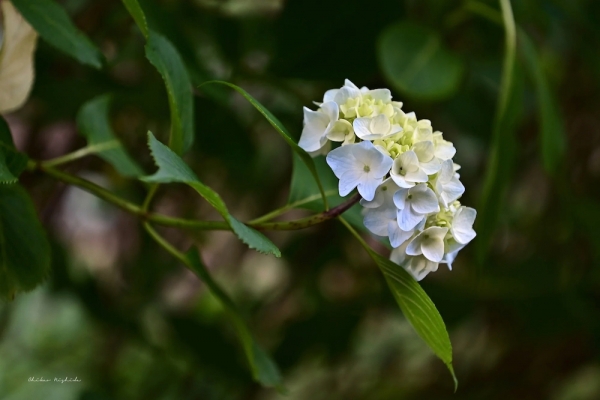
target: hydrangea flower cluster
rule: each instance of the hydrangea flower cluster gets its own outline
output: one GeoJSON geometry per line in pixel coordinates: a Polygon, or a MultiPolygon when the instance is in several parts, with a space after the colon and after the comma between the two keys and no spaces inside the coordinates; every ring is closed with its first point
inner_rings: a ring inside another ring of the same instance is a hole
{"type": "Polygon", "coordinates": [[[361,193],[365,227],[375,235],[388,237],[393,250],[389,259],[405,268],[417,280],[421,280],[430,272],[436,271],[440,263],[445,263],[451,269],[458,252],[477,235],[472,227],[476,216],[475,209],[463,206],[458,200],[466,190],[459,179],[459,167],[452,159],[456,152],[452,143],[444,140],[441,132],[434,131],[429,120],[418,120],[414,112],[404,113],[401,102],[393,101],[390,90],[361,88],[346,80],[342,88],[327,91],[316,112],[304,107],[304,125],[299,145],[312,155],[326,154],[326,160],[339,180],[339,193],[343,198],[356,188],[361,193]],[[340,146],[332,150],[332,142],[341,142],[340,146]]]}

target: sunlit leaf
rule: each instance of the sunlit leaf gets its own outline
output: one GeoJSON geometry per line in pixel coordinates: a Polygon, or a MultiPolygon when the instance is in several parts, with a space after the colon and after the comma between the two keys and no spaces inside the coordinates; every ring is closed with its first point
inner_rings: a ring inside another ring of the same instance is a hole
{"type": "Polygon", "coordinates": [[[131,15],[144,36],[144,37],[148,38],[149,32],[147,21],[144,13],[137,0],[122,0],[125,6],[131,15]]]}
{"type": "Polygon", "coordinates": [[[48,275],[50,268],[50,248],[42,227],[39,221],[32,202],[27,192],[17,184],[11,185],[0,185],[0,298],[9,299],[14,297],[16,293],[31,290],[43,282],[48,275]]]}
{"type": "Polygon", "coordinates": [[[194,173],[181,158],[166,146],[160,142],[149,131],[149,147],[156,163],[159,168],[155,174],[141,179],[147,182],[161,183],[178,182],[187,184],[194,189],[218,211],[227,222],[238,237],[251,248],[266,254],[272,254],[278,257],[282,256],[279,249],[266,237],[261,233],[247,226],[236,219],[230,214],[225,204],[218,194],[200,181],[194,173]]]}
{"type": "Polygon", "coordinates": [[[458,382],[454,373],[452,362],[452,347],[444,321],[430,298],[413,277],[400,266],[383,257],[368,246],[355,230],[350,227],[346,221],[342,221],[359,241],[376,263],[382,272],[393,295],[405,316],[418,334],[446,365],[450,372],[457,388],[458,382]]]}
{"type": "Polygon", "coordinates": [[[555,173],[564,156],[566,148],[566,138],[563,119],[540,62],[538,54],[532,41],[523,30],[519,30],[518,37],[520,46],[528,71],[532,78],[535,86],[538,105],[538,111],[540,127],[540,148],[544,167],[548,173],[555,173]]]}
{"type": "Polygon", "coordinates": [[[147,58],[157,69],[163,78],[167,91],[171,116],[171,133],[169,147],[178,154],[183,154],[192,146],[194,135],[193,96],[191,82],[182,59],[177,50],[166,38],[150,30],[145,48],[147,58]]]}
{"type": "Polygon", "coordinates": [[[52,0],[12,0],[14,5],[22,15],[33,27],[39,34],[42,38],[60,50],[74,58],[80,62],[91,66],[98,69],[102,67],[104,56],[96,46],[82,32],[78,30],[62,7],[52,0]]]}
{"type": "Polygon", "coordinates": [[[243,89],[231,83],[222,81],[210,81],[203,84],[204,85],[213,83],[225,85],[231,87],[239,93],[257,109],[277,131],[307,167],[315,181],[321,195],[324,206],[328,208],[327,198],[324,192],[323,186],[321,182],[313,160],[309,154],[301,148],[296,143],[282,123],[265,107],[247,92],[243,89]]]}
{"type": "Polygon", "coordinates": [[[241,342],[255,380],[268,387],[277,387],[281,388],[281,376],[276,364],[261,347],[257,344],[248,328],[233,302],[221,287],[215,282],[202,262],[197,251],[191,250],[185,256],[187,261],[187,265],[205,282],[213,294],[221,303],[234,324],[239,338],[241,342]]]}
{"type": "Polygon", "coordinates": [[[26,155],[17,151],[14,145],[11,133],[7,124],[4,119],[0,116],[0,183],[4,184],[16,182],[18,177],[25,167],[28,159],[26,155]]]}
{"type": "Polygon", "coordinates": [[[441,99],[450,96],[458,89],[464,70],[463,63],[459,57],[446,49],[439,35],[433,29],[410,22],[403,21],[395,24],[385,29],[380,36],[377,49],[380,67],[384,75],[392,86],[407,95],[416,98],[431,100],[441,99]]]}
{"type": "Polygon", "coordinates": [[[0,113],[6,113],[21,107],[29,95],[34,79],[34,53],[37,41],[37,34],[16,10],[10,1],[3,1],[0,5],[2,11],[4,31],[0,51],[0,113]]]}
{"type": "Polygon", "coordinates": [[[104,95],[92,99],[82,106],[77,116],[77,122],[80,133],[88,140],[88,148],[96,148],[93,152],[115,167],[121,175],[134,177],[143,175],[143,171],[132,159],[125,150],[122,144],[116,137],[111,127],[109,117],[109,108],[111,99],[109,95],[104,95]]]}

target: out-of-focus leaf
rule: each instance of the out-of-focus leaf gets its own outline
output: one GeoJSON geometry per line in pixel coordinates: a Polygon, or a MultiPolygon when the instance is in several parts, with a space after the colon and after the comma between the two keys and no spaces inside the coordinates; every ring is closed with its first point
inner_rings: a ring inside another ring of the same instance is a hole
{"type": "Polygon", "coordinates": [[[14,145],[10,131],[8,126],[4,119],[0,116],[0,183],[12,183],[16,182],[18,177],[26,166],[28,159],[26,155],[17,151],[14,145]]]}
{"type": "Polygon", "coordinates": [[[104,95],[92,99],[82,106],[77,116],[77,122],[80,132],[88,141],[88,147],[97,149],[95,153],[109,163],[114,166],[119,173],[125,176],[137,177],[143,175],[143,171],[132,159],[125,150],[122,144],[116,137],[110,125],[109,115],[110,95],[104,95]]]}
{"type": "Polygon", "coordinates": [[[14,5],[25,19],[29,22],[42,38],[60,50],[74,58],[80,62],[91,66],[98,69],[102,67],[104,56],[96,46],[80,31],[76,28],[63,8],[51,0],[12,0],[14,5]]]}
{"type": "Polygon", "coordinates": [[[267,120],[283,138],[302,161],[304,162],[314,179],[326,209],[328,208],[327,198],[318,174],[314,161],[308,153],[298,146],[282,123],[265,107],[242,88],[229,82],[219,81],[208,81],[202,85],[214,83],[225,85],[231,87],[239,93],[251,103],[267,120]]]}
{"type": "Polygon", "coordinates": [[[31,290],[44,281],[50,271],[50,248],[45,234],[36,214],[33,204],[27,192],[17,184],[11,185],[0,185],[0,297],[7,299],[13,298],[16,293],[31,290]]]}
{"type": "Polygon", "coordinates": [[[164,37],[150,30],[145,48],[147,58],[157,69],[163,78],[168,96],[171,115],[171,133],[169,147],[176,153],[180,155],[185,153],[192,145],[194,136],[193,96],[191,82],[183,61],[176,48],[164,37]]]}
{"type": "Polygon", "coordinates": [[[276,364],[262,348],[257,344],[248,328],[233,302],[221,287],[215,282],[202,262],[196,250],[190,250],[185,256],[188,267],[194,271],[207,285],[213,294],[221,303],[234,324],[249,363],[254,379],[265,386],[281,388],[281,376],[276,364]]]}
{"type": "Polygon", "coordinates": [[[4,32],[0,50],[0,113],[6,113],[21,107],[26,100],[33,84],[34,78],[34,61],[33,57],[37,41],[37,33],[33,29],[16,10],[10,1],[5,1],[0,4],[3,16],[4,32]]]}
{"type": "Polygon", "coordinates": [[[279,249],[266,237],[261,233],[247,226],[232,216],[229,212],[225,204],[218,194],[200,181],[194,173],[180,157],[159,141],[149,131],[149,147],[156,163],[159,168],[155,174],[141,179],[147,182],[161,183],[178,182],[187,184],[194,189],[218,211],[227,222],[238,237],[251,248],[265,254],[272,254],[278,257],[282,256],[279,249]]]}
{"type": "Polygon", "coordinates": [[[378,42],[378,56],[381,69],[387,79],[393,87],[411,97],[429,100],[436,100],[450,96],[458,89],[464,69],[463,64],[460,58],[445,48],[439,35],[434,31],[426,27],[410,22],[403,21],[386,28],[382,33],[378,42]]]}
{"type": "Polygon", "coordinates": [[[393,295],[405,316],[419,335],[442,361],[446,364],[453,378],[456,390],[458,382],[453,370],[452,359],[452,347],[444,321],[430,298],[415,279],[400,266],[381,256],[366,244],[355,230],[350,227],[347,222],[342,219],[342,221],[363,246],[379,267],[383,274],[393,295]]]}
{"type": "Polygon", "coordinates": [[[539,57],[534,45],[531,40],[523,30],[519,29],[518,36],[519,42],[527,69],[533,80],[535,86],[538,104],[538,112],[540,128],[540,135],[539,139],[543,165],[547,172],[551,174],[555,173],[564,156],[566,145],[566,141],[564,127],[564,123],[556,101],[552,93],[540,62],[539,57]]]}
{"type": "Polygon", "coordinates": [[[122,0],[125,6],[131,15],[144,36],[144,37],[148,38],[149,32],[147,21],[144,13],[142,9],[137,0],[122,0]]]}
{"type": "Polygon", "coordinates": [[[476,245],[477,255],[480,265],[484,260],[503,206],[503,201],[513,167],[515,148],[515,126],[518,119],[520,110],[519,103],[521,94],[516,89],[515,73],[516,69],[515,59],[516,45],[516,30],[510,2],[506,0],[501,0],[502,14],[505,30],[505,53],[499,97],[493,128],[490,153],[483,186],[483,190],[478,209],[478,217],[476,223],[478,238],[476,245]]]}

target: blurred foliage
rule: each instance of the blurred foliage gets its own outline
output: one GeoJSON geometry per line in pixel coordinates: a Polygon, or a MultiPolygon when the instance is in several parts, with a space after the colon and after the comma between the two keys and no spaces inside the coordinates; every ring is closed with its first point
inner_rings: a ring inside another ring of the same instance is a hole
{"type": "MultiPolygon", "coordinates": [[[[489,155],[507,145],[511,154],[498,168],[503,188],[488,202],[498,223],[482,228],[490,232],[490,245],[480,266],[470,246],[460,253],[452,272],[439,270],[422,283],[446,322],[454,348],[454,369],[461,384],[455,396],[446,371],[401,315],[379,269],[343,226],[333,221],[299,232],[266,233],[282,253],[282,258],[267,257],[248,249],[229,232],[191,233],[208,268],[238,304],[256,338],[281,367],[288,397],[253,383],[224,310],[192,274],[151,241],[134,218],[77,189],[66,187],[41,174],[23,173],[20,179],[32,198],[52,245],[52,274],[43,286],[0,306],[0,398],[5,399],[417,399],[516,399],[589,400],[600,398],[600,121],[599,3],[592,0],[527,0],[511,2],[519,32],[510,128],[492,139],[503,65],[504,35],[498,2],[415,1],[219,0],[142,0],[148,25],[178,49],[182,64],[195,86],[214,78],[234,82],[266,106],[298,138],[301,128],[303,108],[348,78],[360,86],[393,88],[395,97],[454,142],[466,192],[462,203],[479,209],[489,155]],[[422,55],[426,43],[406,43],[399,26],[428,34],[440,48],[427,58],[422,55]],[[50,384],[28,382],[28,377],[79,377],[80,383],[50,384]],[[422,65],[435,72],[404,70],[397,65],[422,65]],[[420,94],[433,87],[444,96],[420,94]]],[[[35,159],[49,159],[83,147],[85,141],[77,132],[76,116],[85,102],[111,92],[110,127],[145,172],[156,170],[145,142],[148,129],[165,143],[171,128],[169,101],[162,77],[145,57],[145,38],[120,1],[65,0],[61,2],[74,22],[104,54],[89,53],[88,64],[106,63],[102,71],[81,65],[46,42],[37,43],[35,88],[24,108],[6,116],[17,147],[35,159]]],[[[246,221],[286,204],[292,175],[292,152],[265,119],[242,96],[220,85],[205,85],[194,93],[193,143],[185,158],[200,180],[216,190],[236,217],[246,221]]],[[[68,165],[68,169],[141,204],[147,191],[142,183],[127,181],[100,158],[93,155],[68,165]]],[[[175,185],[157,193],[153,207],[167,214],[210,219],[219,215],[185,185],[175,185]]],[[[177,229],[159,229],[177,247],[189,247],[192,242],[177,229]]],[[[382,254],[387,249],[371,238],[368,242],[382,254]]]]}

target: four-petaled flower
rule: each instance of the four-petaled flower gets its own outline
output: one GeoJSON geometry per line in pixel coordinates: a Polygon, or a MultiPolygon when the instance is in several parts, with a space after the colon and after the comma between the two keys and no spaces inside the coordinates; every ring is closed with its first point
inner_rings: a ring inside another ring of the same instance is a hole
{"type": "Polygon", "coordinates": [[[339,180],[339,192],[342,197],[347,195],[356,187],[361,196],[368,201],[373,200],[377,188],[382,182],[384,177],[389,171],[393,162],[391,158],[383,154],[373,146],[372,142],[366,141],[356,144],[351,144],[334,149],[327,155],[326,160],[336,176],[339,180]]]}
{"type": "Polygon", "coordinates": [[[440,211],[439,203],[435,194],[426,184],[422,183],[409,189],[403,188],[399,189],[393,196],[394,203],[398,210],[397,215],[399,227],[406,231],[414,229],[419,223],[423,221],[426,215],[432,213],[440,211]]]}

